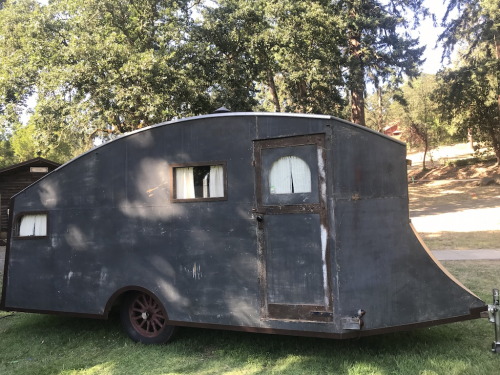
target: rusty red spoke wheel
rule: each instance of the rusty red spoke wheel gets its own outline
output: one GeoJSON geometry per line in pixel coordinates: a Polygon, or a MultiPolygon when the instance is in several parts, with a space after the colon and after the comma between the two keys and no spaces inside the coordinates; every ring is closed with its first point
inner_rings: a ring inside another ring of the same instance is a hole
{"type": "Polygon", "coordinates": [[[121,318],[122,324],[126,332],[132,340],[147,344],[153,344],[166,343],[171,339],[175,332],[175,327],[168,324],[168,318],[164,308],[157,298],[150,294],[143,292],[135,292],[126,296],[122,305],[121,312],[121,318]]]}

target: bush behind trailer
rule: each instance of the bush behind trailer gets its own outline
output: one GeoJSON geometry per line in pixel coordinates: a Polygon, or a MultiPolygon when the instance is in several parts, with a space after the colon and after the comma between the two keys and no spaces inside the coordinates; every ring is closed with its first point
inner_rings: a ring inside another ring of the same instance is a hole
{"type": "Polygon", "coordinates": [[[122,136],[72,160],[16,195],[11,201],[9,231],[1,305],[4,310],[64,314],[106,318],[112,306],[119,301],[124,327],[133,340],[150,343],[168,341],[177,325],[336,338],[348,338],[476,318],[487,306],[449,274],[425,247],[409,221],[405,144],[370,130],[329,116],[258,113],[222,113],[163,123],[122,136]]]}

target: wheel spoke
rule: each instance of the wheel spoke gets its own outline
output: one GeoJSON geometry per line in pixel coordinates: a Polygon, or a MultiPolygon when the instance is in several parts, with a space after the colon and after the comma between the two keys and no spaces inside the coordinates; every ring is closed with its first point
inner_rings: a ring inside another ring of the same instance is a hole
{"type": "Polygon", "coordinates": [[[161,324],[161,323],[157,321],[153,321],[153,324],[155,328],[155,331],[159,331],[163,328],[163,324],[161,324]]]}
{"type": "Polygon", "coordinates": [[[131,317],[132,320],[136,322],[138,323],[136,324],[140,324],[142,320],[143,320],[141,316],[135,316],[131,317]]]}

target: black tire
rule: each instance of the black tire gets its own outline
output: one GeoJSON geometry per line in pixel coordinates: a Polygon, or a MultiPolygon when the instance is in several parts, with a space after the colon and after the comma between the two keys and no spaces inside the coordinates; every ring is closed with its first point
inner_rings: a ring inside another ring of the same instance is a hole
{"type": "Polygon", "coordinates": [[[123,328],[128,335],[133,341],[145,344],[161,344],[166,343],[172,339],[176,331],[176,327],[168,324],[168,318],[164,308],[157,298],[150,294],[143,292],[135,292],[127,295],[121,305],[120,317],[123,328]]]}

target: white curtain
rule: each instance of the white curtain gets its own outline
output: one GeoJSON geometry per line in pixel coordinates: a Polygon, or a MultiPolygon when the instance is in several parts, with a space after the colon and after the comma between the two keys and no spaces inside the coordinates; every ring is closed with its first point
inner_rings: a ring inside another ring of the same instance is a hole
{"type": "Polygon", "coordinates": [[[215,166],[210,166],[210,180],[209,189],[210,197],[214,198],[215,197],[224,197],[224,183],[223,166],[219,165],[215,166]]]}
{"type": "Polygon", "coordinates": [[[290,164],[289,157],[283,157],[274,162],[272,166],[269,177],[269,185],[271,194],[290,194],[292,191],[292,184],[290,164]]]}
{"type": "Polygon", "coordinates": [[[293,193],[307,193],[311,192],[311,175],[310,170],[307,164],[301,159],[292,155],[290,158],[290,164],[291,174],[293,182],[293,193]]]}
{"type": "Polygon", "coordinates": [[[203,179],[203,196],[204,198],[208,198],[209,196],[209,174],[207,174],[203,179]]]}
{"type": "Polygon", "coordinates": [[[23,237],[24,236],[47,236],[47,214],[36,214],[34,215],[24,215],[21,219],[19,229],[19,236],[23,237]]]}
{"type": "Polygon", "coordinates": [[[176,178],[176,199],[191,199],[195,198],[194,179],[193,167],[189,167],[185,168],[175,168],[176,178]]]}
{"type": "Polygon", "coordinates": [[[269,177],[270,193],[275,194],[307,193],[311,191],[311,174],[308,165],[300,158],[293,156],[287,156],[279,159],[272,165],[269,177]]]}

